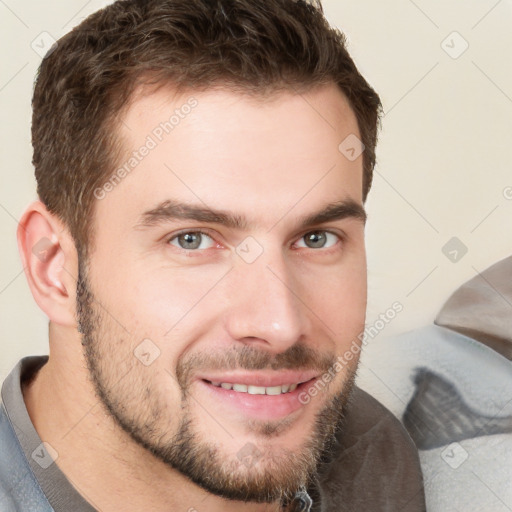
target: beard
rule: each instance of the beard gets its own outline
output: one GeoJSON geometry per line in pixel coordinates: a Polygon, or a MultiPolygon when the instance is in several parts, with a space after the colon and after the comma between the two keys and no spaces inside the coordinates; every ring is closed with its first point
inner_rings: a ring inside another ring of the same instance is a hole
{"type": "MultiPolygon", "coordinates": [[[[295,344],[284,352],[276,355],[246,345],[234,348],[220,355],[198,354],[180,358],[177,363],[175,379],[181,390],[181,401],[170,405],[168,395],[158,384],[155,377],[159,370],[150,371],[148,367],[142,367],[132,352],[137,343],[106,310],[94,296],[89,285],[83,261],[80,257],[77,287],[77,314],[79,331],[82,335],[83,354],[89,371],[89,377],[99,401],[114,421],[134,442],[208,492],[226,499],[245,502],[268,503],[278,502],[286,507],[299,489],[313,485],[319,464],[329,459],[329,454],[343,425],[345,408],[353,389],[357,366],[347,367],[344,381],[315,416],[310,433],[298,449],[290,450],[270,442],[293,425],[293,420],[264,421],[248,420],[245,427],[256,441],[243,445],[234,438],[231,445],[238,447],[236,455],[225,453],[212,436],[206,439],[200,428],[202,414],[192,415],[191,405],[200,405],[189,393],[191,378],[198,369],[275,369],[315,369],[324,374],[337,360],[334,354],[321,354],[302,344],[295,344]],[[170,429],[171,419],[177,419],[178,425],[170,429]]],[[[327,393],[332,382],[322,391],[327,393]]]]}

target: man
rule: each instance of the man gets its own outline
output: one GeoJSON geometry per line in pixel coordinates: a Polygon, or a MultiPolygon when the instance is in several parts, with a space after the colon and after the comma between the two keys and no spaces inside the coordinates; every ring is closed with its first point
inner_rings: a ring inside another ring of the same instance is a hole
{"type": "Polygon", "coordinates": [[[34,91],[32,132],[39,199],[24,212],[18,232],[20,250],[33,297],[49,319],[50,356],[24,357],[3,384],[0,423],[2,510],[197,511],[358,510],[425,510],[417,452],[401,425],[377,402],[353,385],[364,331],[366,301],[365,216],[364,205],[371,183],[380,110],[380,99],[355,68],[340,33],[329,27],[318,7],[294,0],[123,0],[98,11],[61,39],[43,61],[34,91]]]}

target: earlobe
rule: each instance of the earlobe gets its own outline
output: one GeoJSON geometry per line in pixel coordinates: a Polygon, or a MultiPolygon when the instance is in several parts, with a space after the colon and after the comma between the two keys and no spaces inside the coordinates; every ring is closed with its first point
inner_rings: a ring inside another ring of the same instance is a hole
{"type": "Polygon", "coordinates": [[[18,245],[26,277],[33,296],[39,306],[46,314],[52,322],[63,325],[76,325],[75,312],[75,298],[77,258],[75,246],[68,231],[59,219],[48,211],[40,201],[36,201],[29,206],[24,213],[19,223],[17,233],[18,245]]]}

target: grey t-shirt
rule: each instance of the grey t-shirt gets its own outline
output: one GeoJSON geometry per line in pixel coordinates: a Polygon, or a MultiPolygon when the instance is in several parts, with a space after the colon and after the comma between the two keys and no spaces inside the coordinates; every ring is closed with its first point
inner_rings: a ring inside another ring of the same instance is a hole
{"type": "MultiPolygon", "coordinates": [[[[426,511],[421,470],[417,451],[409,436],[398,420],[378,402],[359,388],[355,388],[351,403],[347,407],[345,426],[337,435],[337,441],[328,459],[323,462],[311,486],[307,490],[313,501],[311,512],[350,512],[362,510],[366,512],[422,512],[426,511]]],[[[47,361],[49,356],[31,356],[21,359],[4,381],[1,392],[2,402],[0,409],[0,508],[2,512],[34,511],[41,512],[96,512],[95,508],[83,497],[58,467],[58,459],[53,461],[50,448],[45,446],[32,424],[25,405],[21,388],[22,382],[30,380],[47,361]]],[[[298,499],[294,511],[308,511],[298,499]]]]}
{"type": "MultiPolygon", "coordinates": [[[[24,455],[42,491],[54,511],[95,512],[95,508],[85,501],[62,472],[52,458],[50,453],[42,442],[28,414],[23,398],[21,387],[21,383],[32,378],[35,374],[48,360],[48,356],[30,356],[22,359],[14,368],[5,380],[1,392],[3,407],[13,428],[24,455]]],[[[2,491],[0,485],[0,510],[5,511],[2,507],[2,491]]],[[[24,486],[22,482],[17,492],[23,492],[24,486]]],[[[5,465],[7,461],[2,460],[0,464],[5,465]]],[[[30,480],[26,479],[25,483],[29,484],[30,480]]],[[[14,464],[15,460],[8,463],[14,464]]]]}

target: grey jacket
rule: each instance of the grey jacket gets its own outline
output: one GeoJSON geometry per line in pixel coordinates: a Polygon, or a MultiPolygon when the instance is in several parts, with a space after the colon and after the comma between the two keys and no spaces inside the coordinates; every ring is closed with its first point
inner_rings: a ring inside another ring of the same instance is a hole
{"type": "MultiPolygon", "coordinates": [[[[336,444],[328,460],[323,461],[310,487],[297,495],[290,508],[291,511],[312,512],[422,512],[426,510],[421,471],[417,451],[409,436],[400,423],[390,412],[364,391],[356,388],[352,400],[347,409],[345,429],[338,434],[336,444]]],[[[0,407],[0,512],[26,512],[90,512],[95,510],[76,490],[48,455],[27,413],[20,387],[20,378],[36,371],[47,361],[48,356],[30,356],[22,359],[11,372],[2,386],[2,403],[0,407]]]]}

